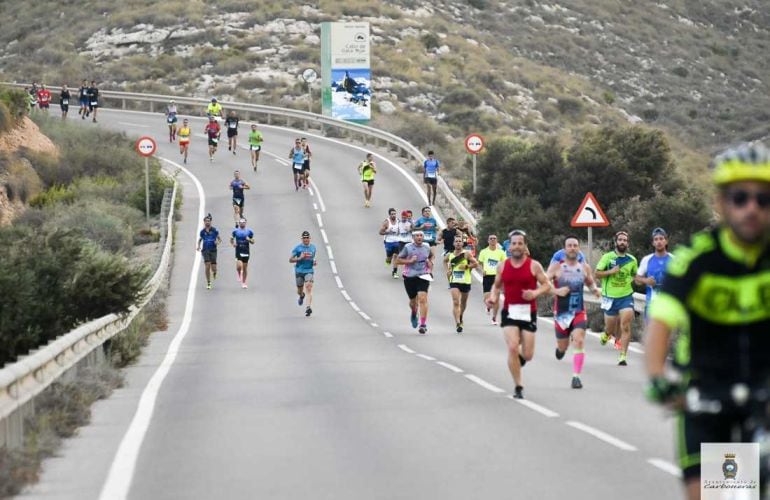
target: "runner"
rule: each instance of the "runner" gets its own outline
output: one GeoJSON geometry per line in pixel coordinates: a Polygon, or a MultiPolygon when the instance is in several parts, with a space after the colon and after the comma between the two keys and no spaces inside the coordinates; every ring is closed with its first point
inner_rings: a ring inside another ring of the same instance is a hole
{"type": "Polygon", "coordinates": [[[309,188],[308,187],[310,172],[310,160],[312,156],[307,139],[303,137],[301,140],[301,144],[303,148],[303,156],[302,179],[302,184],[305,189],[309,188]]]}
{"type": "Polygon", "coordinates": [[[667,265],[673,256],[668,251],[668,237],[666,232],[663,228],[657,227],[652,232],[652,244],[654,248],[654,252],[642,258],[634,282],[639,285],[645,285],[646,289],[646,297],[644,317],[646,322],[648,315],[648,311],[652,298],[656,295],[663,283],[663,279],[667,265]]]}
{"type": "Polygon", "coordinates": [[[294,145],[290,150],[288,157],[292,163],[292,169],[295,188],[297,192],[302,184],[302,180],[304,177],[303,169],[304,161],[304,150],[301,144],[301,140],[297,138],[294,145]]]}
{"type": "Polygon", "coordinates": [[[211,290],[213,281],[217,276],[217,247],[221,242],[218,230],[212,226],[212,217],[209,213],[203,220],[204,224],[204,228],[200,231],[197,246],[197,251],[201,251],[205,267],[205,273],[207,284],[207,289],[211,290]]]}
{"type": "Polygon", "coordinates": [[[423,166],[424,172],[424,181],[426,188],[429,205],[435,205],[436,192],[437,188],[437,182],[440,166],[440,162],[434,158],[434,153],[432,150],[428,152],[427,158],[424,162],[423,166]]]}
{"type": "Polygon", "coordinates": [[[213,158],[215,153],[216,153],[221,131],[220,127],[215,118],[215,117],[210,115],[207,123],[204,129],[204,133],[207,135],[208,141],[208,150],[209,154],[210,162],[213,162],[213,158]]]}
{"type": "Polygon", "coordinates": [[[62,89],[60,93],[60,104],[62,115],[62,120],[66,120],[68,113],[69,108],[70,92],[66,85],[62,85],[62,89]]]}
{"type": "MultiPolygon", "coordinates": [[[[483,275],[483,297],[485,304],[489,298],[497,275],[498,264],[502,262],[507,258],[506,253],[498,243],[497,235],[491,233],[488,237],[488,246],[480,251],[478,259],[482,267],[483,275]]],[[[491,313],[491,321],[493,325],[497,325],[497,317],[500,304],[496,302],[492,307],[486,306],[487,315],[491,313]]]]}
{"type": "Polygon", "coordinates": [[[166,117],[166,121],[168,125],[169,131],[169,142],[173,142],[176,138],[177,128],[177,108],[174,100],[170,100],[167,106],[166,117]]]}
{"type": "Polygon", "coordinates": [[[38,107],[42,110],[44,110],[47,115],[49,110],[51,99],[51,94],[44,84],[41,84],[41,88],[37,92],[38,107]]]}
{"type": "Polygon", "coordinates": [[[236,224],[236,229],[238,226],[238,221],[245,216],[243,212],[245,200],[244,191],[246,189],[251,189],[249,184],[241,178],[240,170],[234,170],[234,179],[230,182],[229,187],[232,191],[232,201],[234,214],[234,220],[236,224]]]}
{"type": "Polygon", "coordinates": [[[464,249],[464,239],[457,237],[453,239],[454,250],[444,257],[445,266],[450,269],[450,282],[449,286],[453,304],[453,314],[456,324],[456,332],[459,334],[463,332],[463,316],[467,306],[467,302],[471,287],[472,280],[471,269],[478,267],[478,263],[471,253],[464,249]]]}
{"type": "Polygon", "coordinates": [[[372,153],[367,153],[365,160],[359,164],[358,169],[363,187],[365,202],[364,207],[371,207],[371,199],[375,176],[377,171],[376,166],[374,162],[372,153]]]}
{"type": "Polygon", "coordinates": [[[541,264],[529,257],[525,231],[513,230],[510,242],[511,256],[499,264],[493,288],[487,303],[488,307],[493,308],[498,303],[501,290],[505,294],[500,323],[508,350],[508,367],[515,384],[513,398],[523,399],[523,390],[521,368],[534,356],[535,342],[535,333],[537,329],[537,311],[536,298],[550,291],[550,284],[541,264]]]}
{"type": "Polygon", "coordinates": [[[294,247],[290,257],[289,262],[295,264],[295,276],[298,298],[298,305],[301,307],[307,298],[305,313],[305,317],[309,317],[312,313],[312,294],[314,282],[314,269],[317,265],[316,254],[316,248],[314,244],[310,243],[310,233],[304,230],[301,236],[301,243],[294,247]]]}
{"type": "Polygon", "coordinates": [[[397,273],[398,267],[394,258],[400,251],[400,234],[399,221],[397,218],[397,213],[395,208],[388,209],[388,217],[383,222],[380,227],[379,234],[384,236],[384,244],[386,256],[385,264],[392,267],[392,278],[398,278],[397,273]]]}
{"type": "Polygon", "coordinates": [[[230,111],[229,115],[225,120],[225,127],[227,131],[228,143],[228,150],[232,152],[234,156],[236,154],[237,144],[237,139],[239,120],[237,116],[235,111],[230,111]]]}
{"type": "Polygon", "coordinates": [[[251,130],[249,134],[249,145],[251,160],[252,167],[254,172],[256,172],[263,141],[263,137],[261,131],[257,131],[257,127],[256,123],[251,125],[251,130]]]}
{"type": "Polygon", "coordinates": [[[183,155],[183,163],[187,164],[188,153],[191,134],[191,128],[190,130],[188,119],[184,118],[182,124],[178,131],[179,139],[180,154],[183,155]]]}
{"type": "Polygon", "coordinates": [[[451,269],[448,265],[446,259],[443,259],[445,257],[454,251],[454,241],[457,235],[456,220],[450,216],[447,220],[447,227],[438,233],[437,244],[443,244],[442,259],[444,265],[444,269],[448,282],[451,282],[451,269]]]}
{"type": "Polygon", "coordinates": [[[242,284],[242,288],[247,289],[247,284],[248,264],[250,256],[250,245],[255,243],[254,238],[254,232],[246,227],[247,220],[244,218],[239,219],[239,227],[233,230],[231,235],[230,242],[235,250],[237,277],[238,281],[242,284]]]}
{"type": "Polygon", "coordinates": [[[90,102],[88,92],[88,88],[87,81],[84,79],[78,92],[79,96],[80,108],[78,114],[81,115],[81,118],[84,119],[88,116],[89,112],[89,106],[90,102]]]}
{"type": "MultiPolygon", "coordinates": [[[[413,242],[412,233],[413,229],[412,212],[409,210],[405,210],[401,212],[401,216],[398,222],[399,240],[399,254],[406,244],[413,242]]],[[[392,260],[393,266],[397,273],[393,276],[394,280],[398,278],[397,271],[398,267],[397,258],[392,260]]]]}
{"type": "Polygon", "coordinates": [[[96,84],[92,79],[90,87],[88,87],[89,113],[93,113],[92,122],[96,123],[97,112],[99,107],[99,90],[96,84]]]}
{"type": "Polygon", "coordinates": [[[432,215],[431,206],[427,206],[422,208],[422,216],[414,222],[414,228],[424,232],[424,241],[431,247],[435,246],[436,244],[437,221],[432,215]]]}
{"type": "Polygon", "coordinates": [[[611,336],[616,338],[615,346],[620,349],[618,361],[618,366],[627,366],[627,352],[631,337],[631,324],[634,317],[634,304],[632,282],[638,269],[637,260],[633,255],[627,254],[628,246],[628,232],[620,231],[615,234],[615,250],[603,255],[596,267],[596,278],[601,279],[601,308],[604,312],[605,322],[605,332],[601,334],[600,341],[601,345],[605,345],[611,336]]]}
{"type": "Polygon", "coordinates": [[[216,119],[224,119],[224,114],[222,106],[218,103],[216,98],[212,96],[210,104],[206,107],[206,113],[208,117],[213,117],[216,119]]]}
{"type": "Polygon", "coordinates": [[[570,236],[565,239],[564,246],[564,258],[555,266],[550,266],[546,277],[553,282],[554,304],[554,321],[556,340],[555,355],[558,361],[564,358],[571,338],[573,346],[573,374],[570,386],[574,389],[582,389],[582,382],[580,378],[585,358],[584,345],[587,317],[583,297],[583,286],[588,286],[590,291],[596,296],[600,297],[600,291],[596,286],[592,276],[590,267],[584,262],[580,262],[578,258],[580,244],[576,237],[570,236]]]}
{"type": "Polygon", "coordinates": [[[406,244],[397,257],[396,261],[397,265],[404,265],[403,273],[405,290],[409,299],[411,325],[414,329],[418,327],[418,308],[419,310],[419,325],[418,332],[424,335],[427,331],[428,299],[428,291],[432,278],[433,256],[430,246],[423,241],[424,233],[420,230],[412,232],[413,242],[406,244]]]}

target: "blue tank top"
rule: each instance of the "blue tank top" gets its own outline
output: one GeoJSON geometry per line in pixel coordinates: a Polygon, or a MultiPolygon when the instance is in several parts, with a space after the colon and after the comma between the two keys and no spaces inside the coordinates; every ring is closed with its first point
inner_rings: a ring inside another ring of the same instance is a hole
{"type": "Polygon", "coordinates": [[[293,150],[293,163],[297,164],[301,164],[304,163],[304,151],[302,147],[296,148],[296,146],[293,150]]]}

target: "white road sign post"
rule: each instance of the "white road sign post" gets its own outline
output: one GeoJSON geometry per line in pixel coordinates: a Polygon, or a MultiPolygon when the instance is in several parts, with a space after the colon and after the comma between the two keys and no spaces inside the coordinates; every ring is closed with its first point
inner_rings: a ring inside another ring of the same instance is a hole
{"type": "Polygon", "coordinates": [[[586,254],[586,258],[589,265],[593,270],[591,255],[593,247],[592,227],[605,227],[609,225],[610,221],[604,213],[594,195],[589,191],[585,196],[581,204],[570,223],[571,227],[588,227],[588,250],[586,254]]]}
{"type": "Polygon", "coordinates": [[[302,79],[306,82],[308,91],[309,99],[309,112],[312,112],[312,95],[311,84],[316,80],[318,75],[314,69],[310,68],[307,68],[302,71],[301,75],[302,79]]]}
{"type": "Polygon", "coordinates": [[[465,147],[467,152],[472,155],[472,167],[473,193],[476,194],[477,180],[477,156],[483,148],[484,144],[483,138],[477,134],[469,134],[465,140],[465,147]]]}
{"type": "Polygon", "coordinates": [[[148,136],[142,136],[137,141],[135,145],[137,151],[145,160],[145,178],[146,212],[146,217],[149,228],[150,225],[150,205],[149,182],[149,157],[155,153],[157,149],[157,145],[154,139],[148,136]]]}

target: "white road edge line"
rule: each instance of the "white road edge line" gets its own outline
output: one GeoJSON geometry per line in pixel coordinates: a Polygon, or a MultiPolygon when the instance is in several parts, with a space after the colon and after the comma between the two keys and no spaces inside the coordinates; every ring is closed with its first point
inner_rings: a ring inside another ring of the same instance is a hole
{"type": "Polygon", "coordinates": [[[392,338],[393,336],[393,334],[387,331],[385,331],[384,330],[383,335],[388,338],[392,338]]]}
{"type": "Polygon", "coordinates": [[[553,418],[560,417],[558,413],[545,407],[525,399],[515,399],[509,394],[508,398],[524,406],[545,416],[549,418],[553,418]]]}
{"type": "Polygon", "coordinates": [[[428,355],[422,354],[416,354],[416,356],[429,361],[434,361],[437,359],[433,357],[428,355]]]}
{"type": "Polygon", "coordinates": [[[347,301],[351,301],[352,300],[348,293],[343,289],[342,291],[341,289],[341,293],[343,296],[347,301]]]}
{"type": "Polygon", "coordinates": [[[323,228],[323,223],[321,215],[322,214],[316,213],[316,216],[318,223],[319,228],[323,228]]]}
{"type": "Polygon", "coordinates": [[[365,320],[367,321],[371,321],[371,317],[369,317],[366,313],[362,311],[358,311],[359,315],[365,320]]]}
{"type": "Polygon", "coordinates": [[[665,460],[658,458],[651,458],[646,461],[655,467],[676,477],[681,478],[682,474],[681,468],[665,460]]]}
{"type": "MultiPolygon", "coordinates": [[[[332,249],[330,245],[326,245],[327,252],[329,259],[334,259],[332,249]]],[[[320,218],[320,215],[319,216],[320,218]]]]}
{"type": "Polygon", "coordinates": [[[325,244],[329,244],[329,242],[327,234],[325,230],[321,228],[320,232],[324,241],[325,244]]]}
{"type": "Polygon", "coordinates": [[[312,178],[309,178],[309,181],[315,190],[319,204],[321,208],[321,210],[324,214],[326,211],[326,207],[319,189],[318,188],[316,184],[312,178]]]}
{"type": "Polygon", "coordinates": [[[593,436],[624,451],[637,451],[636,447],[602,431],[577,421],[567,421],[566,425],[570,426],[593,436]]]}
{"type": "Polygon", "coordinates": [[[343,289],[344,287],[339,276],[337,275],[335,275],[335,280],[339,289],[343,289]]]}
{"type": "Polygon", "coordinates": [[[440,361],[435,362],[439,365],[444,367],[456,373],[462,373],[465,371],[460,368],[452,364],[441,361],[440,361]]]}
{"type": "Polygon", "coordinates": [[[352,308],[357,312],[361,312],[361,310],[354,301],[350,300],[349,303],[352,308]]]}
{"type": "Polygon", "coordinates": [[[318,210],[318,206],[317,203],[314,202],[313,204],[314,210],[318,211],[316,210],[318,210]]]}
{"type": "Polygon", "coordinates": [[[471,374],[466,374],[465,377],[469,380],[490,391],[496,393],[502,393],[506,391],[486,381],[475,375],[471,374]]]}
{"type": "Polygon", "coordinates": [[[338,273],[335,261],[334,260],[330,258],[329,263],[333,274],[337,275],[338,273]]]}
{"type": "Polygon", "coordinates": [[[416,354],[416,351],[415,351],[411,349],[407,346],[403,344],[399,344],[398,347],[400,349],[410,354],[416,354]]]}
{"type": "MultiPolygon", "coordinates": [[[[195,298],[201,259],[196,255],[193,262],[187,294],[183,319],[178,331],[170,342],[164,357],[142,392],[136,411],[122,439],[110,466],[109,472],[100,492],[99,500],[116,500],[125,499],[129,492],[141,446],[147,433],[161,386],[176,359],[181,344],[189,330],[195,298]]],[[[198,221],[202,220],[205,213],[205,192],[199,180],[186,168],[172,161],[159,157],[162,160],[174,166],[188,175],[196,187],[199,196],[198,221]]]]}

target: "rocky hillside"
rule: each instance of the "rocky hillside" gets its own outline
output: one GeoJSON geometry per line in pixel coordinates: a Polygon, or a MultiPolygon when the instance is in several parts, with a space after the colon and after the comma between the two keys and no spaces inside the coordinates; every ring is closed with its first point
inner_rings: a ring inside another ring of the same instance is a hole
{"type": "Polygon", "coordinates": [[[449,147],[458,152],[455,140],[474,130],[490,135],[512,134],[529,135],[548,133],[568,137],[588,125],[642,122],[667,129],[679,151],[704,153],[736,140],[766,137],[770,131],[770,67],[766,63],[770,39],[770,11],[758,0],[662,0],[658,2],[634,2],[630,0],[568,0],[545,2],[530,0],[395,0],[386,4],[370,0],[274,3],[225,0],[214,2],[170,0],[160,3],[149,0],[68,0],[64,3],[45,0],[29,3],[1,2],[0,15],[16,21],[0,31],[0,68],[5,79],[75,84],[84,78],[99,80],[103,88],[168,92],[307,108],[307,95],[297,76],[303,67],[318,67],[321,21],[364,20],[371,22],[375,125],[408,135],[418,144],[449,147]]]}

